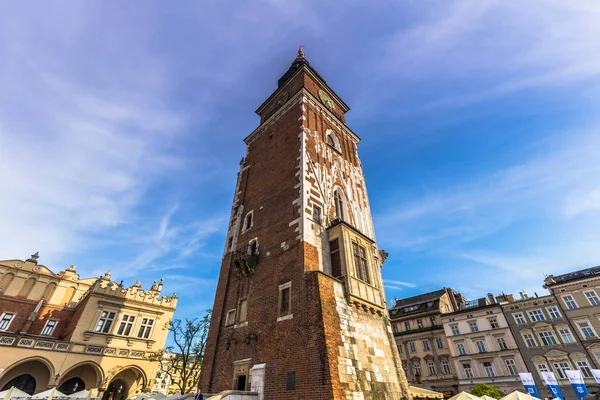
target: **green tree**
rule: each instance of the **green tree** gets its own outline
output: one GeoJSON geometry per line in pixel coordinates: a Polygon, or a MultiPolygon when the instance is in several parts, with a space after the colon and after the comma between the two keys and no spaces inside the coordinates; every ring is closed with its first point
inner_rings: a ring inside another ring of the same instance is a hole
{"type": "Polygon", "coordinates": [[[205,349],[212,312],[212,310],[207,310],[205,315],[201,318],[186,319],[183,321],[179,319],[175,319],[167,324],[167,328],[172,337],[173,344],[150,355],[150,360],[159,362],[160,371],[169,377],[171,382],[178,386],[180,394],[185,394],[197,386],[205,349]]]}
{"type": "Polygon", "coordinates": [[[491,397],[498,399],[502,398],[499,388],[485,383],[478,383],[472,388],[470,392],[474,395],[480,397],[485,395],[491,397]]]}

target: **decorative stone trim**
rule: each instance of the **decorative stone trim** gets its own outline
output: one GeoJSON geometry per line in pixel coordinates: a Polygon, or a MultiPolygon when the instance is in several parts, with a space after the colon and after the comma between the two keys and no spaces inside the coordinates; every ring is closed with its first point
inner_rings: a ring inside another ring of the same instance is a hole
{"type": "Polygon", "coordinates": [[[34,348],[39,348],[48,350],[52,350],[54,348],[55,344],[55,342],[43,340],[39,340],[35,343],[34,348]]]}
{"type": "Polygon", "coordinates": [[[127,357],[129,354],[129,350],[123,349],[121,349],[119,350],[117,355],[121,357],[127,357]]]}
{"type": "Polygon", "coordinates": [[[13,337],[4,336],[0,337],[0,345],[9,346],[13,345],[16,340],[16,338],[14,337],[13,337]]]}
{"type": "Polygon", "coordinates": [[[142,351],[130,351],[129,356],[132,358],[144,358],[144,354],[146,354],[142,351]]]}
{"type": "Polygon", "coordinates": [[[70,346],[70,343],[57,343],[55,349],[56,350],[61,351],[65,351],[69,350],[70,346]]]}
{"type": "Polygon", "coordinates": [[[33,347],[35,341],[36,340],[32,339],[21,338],[18,343],[17,346],[22,347],[33,347]]]}
{"type": "Polygon", "coordinates": [[[105,347],[95,346],[87,346],[86,351],[86,353],[103,355],[105,347]]]}
{"type": "Polygon", "coordinates": [[[116,351],[116,349],[114,348],[105,348],[104,350],[104,354],[107,355],[115,355],[116,351]]]}

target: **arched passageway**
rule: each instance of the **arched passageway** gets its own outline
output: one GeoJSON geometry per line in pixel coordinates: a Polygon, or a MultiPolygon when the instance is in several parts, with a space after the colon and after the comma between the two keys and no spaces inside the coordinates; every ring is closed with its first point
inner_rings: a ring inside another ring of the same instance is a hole
{"type": "Polygon", "coordinates": [[[53,371],[50,363],[46,360],[39,358],[22,361],[9,367],[4,373],[0,379],[0,391],[9,389],[13,386],[31,395],[47,390],[50,379],[53,375],[53,371]]]}
{"type": "Polygon", "coordinates": [[[97,389],[102,381],[103,377],[101,368],[96,364],[89,362],[85,362],[74,366],[65,372],[61,377],[57,387],[59,391],[68,395],[85,389],[88,390],[97,389]]]}
{"type": "Polygon", "coordinates": [[[122,370],[112,378],[103,395],[102,400],[124,400],[143,390],[147,385],[147,378],[142,370],[136,367],[127,367],[122,370]]]}

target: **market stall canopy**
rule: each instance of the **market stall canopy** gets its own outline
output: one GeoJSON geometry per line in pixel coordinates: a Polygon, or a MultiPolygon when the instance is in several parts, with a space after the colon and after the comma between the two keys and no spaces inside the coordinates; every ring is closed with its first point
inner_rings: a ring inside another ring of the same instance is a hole
{"type": "Polygon", "coordinates": [[[498,400],[495,398],[490,396],[484,395],[480,397],[482,398],[480,399],[487,400],[498,400]]]}
{"type": "Polygon", "coordinates": [[[539,400],[539,399],[528,394],[522,392],[516,391],[513,392],[501,398],[500,400],[539,400]]]}
{"type": "Polygon", "coordinates": [[[43,392],[36,394],[31,397],[32,400],[36,400],[38,399],[40,400],[45,399],[49,400],[56,399],[68,399],[68,396],[54,388],[43,392]]]}
{"type": "Polygon", "coordinates": [[[28,393],[24,392],[17,388],[13,386],[13,387],[7,390],[3,391],[0,392],[0,400],[22,399],[27,399],[31,397],[28,393]]]}
{"type": "Polygon", "coordinates": [[[483,400],[479,397],[463,391],[463,392],[457,394],[449,399],[447,400],[483,400]]]}
{"type": "Polygon", "coordinates": [[[431,399],[443,399],[444,395],[441,393],[430,390],[427,389],[409,385],[409,390],[413,398],[417,398],[424,399],[428,398],[431,399]]]}

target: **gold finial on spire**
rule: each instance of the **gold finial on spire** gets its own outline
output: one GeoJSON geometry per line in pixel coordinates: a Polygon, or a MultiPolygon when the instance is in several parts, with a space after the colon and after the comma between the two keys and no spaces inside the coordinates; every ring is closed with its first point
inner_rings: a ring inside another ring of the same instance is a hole
{"type": "Polygon", "coordinates": [[[297,58],[304,58],[304,54],[303,49],[304,46],[300,45],[297,53],[297,58]]]}

